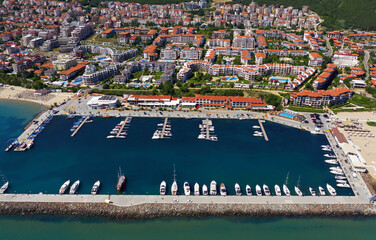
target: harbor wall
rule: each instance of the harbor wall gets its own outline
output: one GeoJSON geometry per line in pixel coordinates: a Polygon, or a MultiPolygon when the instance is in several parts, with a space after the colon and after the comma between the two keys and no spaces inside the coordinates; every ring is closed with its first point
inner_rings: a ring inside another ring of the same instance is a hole
{"type": "Polygon", "coordinates": [[[365,204],[290,204],[207,204],[185,203],[152,203],[123,207],[113,205],[105,203],[54,203],[48,202],[44,203],[26,202],[0,202],[0,214],[5,215],[51,215],[96,217],[100,217],[112,219],[146,219],[157,218],[180,217],[232,216],[317,216],[334,217],[357,216],[376,216],[376,206],[365,204]]]}

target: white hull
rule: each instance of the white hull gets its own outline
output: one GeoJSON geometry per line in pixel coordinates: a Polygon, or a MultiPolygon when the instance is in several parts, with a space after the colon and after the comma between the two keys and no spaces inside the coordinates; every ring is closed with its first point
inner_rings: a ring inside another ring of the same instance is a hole
{"type": "Polygon", "coordinates": [[[203,195],[206,195],[204,196],[208,195],[208,189],[206,185],[204,184],[202,187],[202,191],[203,195]]]}
{"type": "Polygon", "coordinates": [[[236,195],[241,196],[242,194],[241,189],[238,183],[235,184],[235,189],[236,195]]]}
{"type": "Polygon", "coordinates": [[[217,183],[214,181],[212,181],[210,185],[210,195],[217,195],[217,183]]]}
{"type": "Polygon", "coordinates": [[[98,193],[100,186],[100,181],[99,181],[95,182],[95,183],[92,188],[91,193],[92,195],[96,195],[98,193]]]}
{"type": "Polygon", "coordinates": [[[327,184],[326,186],[328,191],[330,194],[330,195],[335,196],[337,195],[336,191],[331,185],[327,184]]]}
{"type": "Polygon", "coordinates": [[[337,187],[346,188],[350,188],[350,185],[346,183],[339,183],[338,182],[337,187]]]}
{"type": "Polygon", "coordinates": [[[271,194],[270,190],[267,185],[264,184],[263,187],[264,194],[267,196],[270,196],[271,194]]]}
{"type": "Polygon", "coordinates": [[[9,183],[10,182],[6,182],[0,189],[0,194],[2,194],[8,189],[9,183]]]}
{"type": "Polygon", "coordinates": [[[277,196],[281,196],[282,195],[280,187],[277,185],[274,186],[275,192],[275,193],[277,196]]]}
{"type": "Polygon", "coordinates": [[[220,187],[220,195],[222,196],[226,196],[227,194],[227,190],[224,184],[222,183],[220,187]]]}
{"type": "Polygon", "coordinates": [[[70,183],[70,180],[69,180],[65,182],[61,187],[59,191],[59,194],[64,194],[68,188],[70,183]]]}
{"type": "Polygon", "coordinates": [[[80,181],[78,180],[71,186],[69,194],[70,193],[71,194],[75,194],[77,191],[79,187],[80,183],[80,181]]]}
{"type": "Polygon", "coordinates": [[[261,187],[258,185],[257,184],[255,190],[256,188],[256,192],[257,196],[261,196],[262,194],[261,187]]]}
{"type": "Polygon", "coordinates": [[[186,196],[190,195],[191,192],[189,183],[188,182],[184,182],[184,192],[186,196]]]}
{"type": "Polygon", "coordinates": [[[283,185],[283,190],[286,196],[290,196],[291,194],[290,190],[288,188],[284,183],[283,185]]]}
{"type": "Polygon", "coordinates": [[[303,196],[302,192],[301,191],[298,187],[295,186],[295,191],[298,196],[303,196]]]}
{"type": "Polygon", "coordinates": [[[173,195],[177,195],[178,191],[178,186],[176,182],[177,181],[174,181],[171,188],[171,194],[173,195]]]}
{"type": "Polygon", "coordinates": [[[316,192],[312,189],[314,188],[309,187],[309,190],[312,196],[316,196],[316,192]]]}
{"type": "Polygon", "coordinates": [[[160,185],[160,195],[165,195],[166,193],[166,186],[167,186],[165,181],[162,181],[160,185]]]}
{"type": "Polygon", "coordinates": [[[319,192],[321,196],[325,196],[326,194],[324,189],[320,186],[319,187],[319,192]]]}
{"type": "Polygon", "coordinates": [[[194,188],[194,195],[196,195],[196,196],[200,195],[200,191],[199,188],[200,190],[199,185],[198,183],[195,183],[194,188]]]}
{"type": "Polygon", "coordinates": [[[248,185],[246,185],[246,193],[249,197],[250,196],[252,195],[252,191],[250,186],[248,185]]]}

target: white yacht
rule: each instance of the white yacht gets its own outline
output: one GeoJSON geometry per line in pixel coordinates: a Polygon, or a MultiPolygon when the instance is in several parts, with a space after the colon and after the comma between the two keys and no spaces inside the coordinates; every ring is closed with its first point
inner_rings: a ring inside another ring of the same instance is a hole
{"type": "Polygon", "coordinates": [[[236,195],[241,196],[242,194],[241,189],[238,183],[236,183],[235,186],[235,191],[236,195]]]}
{"type": "Polygon", "coordinates": [[[0,194],[2,194],[8,189],[9,183],[10,182],[6,182],[0,189],[0,194]]]}
{"type": "Polygon", "coordinates": [[[280,187],[276,184],[274,187],[275,189],[275,193],[277,196],[281,196],[282,195],[280,187]]]}
{"type": "Polygon", "coordinates": [[[260,126],[256,125],[254,125],[253,128],[256,129],[260,129],[260,126]]]}
{"type": "Polygon", "coordinates": [[[346,188],[350,188],[350,185],[347,183],[339,183],[338,182],[337,187],[346,188]]]}
{"type": "Polygon", "coordinates": [[[284,183],[283,185],[283,190],[286,196],[290,196],[291,195],[290,191],[286,185],[284,183]]]}
{"type": "Polygon", "coordinates": [[[342,171],[342,169],[338,166],[336,167],[330,167],[329,169],[333,171],[342,171]]]}
{"type": "Polygon", "coordinates": [[[207,196],[208,194],[208,189],[206,185],[204,184],[202,187],[202,191],[203,195],[207,196]]]}
{"type": "Polygon", "coordinates": [[[303,196],[303,194],[300,189],[296,186],[295,187],[295,191],[298,196],[303,196]]]}
{"type": "Polygon", "coordinates": [[[177,195],[178,193],[178,186],[176,181],[175,179],[171,187],[171,191],[172,195],[177,195]]]}
{"type": "Polygon", "coordinates": [[[333,154],[324,154],[325,157],[331,158],[335,158],[337,157],[333,154]]]}
{"type": "Polygon", "coordinates": [[[331,152],[333,150],[329,147],[323,147],[322,150],[325,151],[331,152]]]}
{"type": "Polygon", "coordinates": [[[59,191],[59,194],[64,194],[68,188],[70,184],[70,180],[69,180],[65,182],[61,187],[59,191]]]}
{"type": "Polygon", "coordinates": [[[205,139],[207,137],[203,134],[200,134],[198,137],[198,139],[205,139]]]}
{"type": "Polygon", "coordinates": [[[343,175],[337,175],[336,174],[335,179],[343,180],[346,180],[347,178],[343,175]]]}
{"type": "Polygon", "coordinates": [[[115,136],[114,135],[110,135],[105,138],[110,139],[115,138],[115,136]]]}
{"type": "Polygon", "coordinates": [[[329,164],[336,165],[338,164],[338,161],[334,159],[329,159],[324,161],[329,164]]]}
{"type": "Polygon", "coordinates": [[[336,175],[343,175],[344,174],[342,170],[333,170],[329,172],[333,174],[336,175]]]}
{"type": "Polygon", "coordinates": [[[326,194],[324,188],[323,189],[320,185],[319,187],[319,192],[321,196],[325,196],[326,194]]]}
{"type": "Polygon", "coordinates": [[[316,196],[316,192],[312,189],[314,188],[309,187],[309,192],[310,192],[312,196],[316,196]]]}
{"type": "Polygon", "coordinates": [[[165,195],[166,193],[166,182],[164,181],[162,181],[160,185],[160,195],[165,195]]]}
{"type": "Polygon", "coordinates": [[[216,136],[212,136],[208,138],[210,139],[208,140],[213,141],[218,141],[218,138],[216,136]]]}
{"type": "Polygon", "coordinates": [[[210,185],[210,195],[217,195],[217,183],[213,180],[210,185]]]}
{"type": "Polygon", "coordinates": [[[188,195],[186,196],[190,195],[191,192],[189,183],[188,182],[184,182],[184,191],[185,195],[188,195]]]}
{"type": "Polygon", "coordinates": [[[227,190],[224,184],[225,183],[221,183],[220,188],[220,195],[222,196],[226,196],[227,194],[227,190]]]}
{"type": "Polygon", "coordinates": [[[330,145],[321,145],[322,148],[326,148],[331,147],[330,145]]]}
{"type": "Polygon", "coordinates": [[[263,187],[264,194],[267,196],[270,196],[271,194],[270,190],[268,186],[264,184],[263,187]]]}
{"type": "Polygon", "coordinates": [[[96,195],[98,193],[100,186],[100,181],[99,180],[95,182],[92,188],[91,193],[92,195],[96,195]]]}
{"type": "Polygon", "coordinates": [[[261,196],[262,194],[261,187],[258,185],[257,184],[255,190],[256,188],[256,192],[257,196],[261,196]]]}
{"type": "Polygon", "coordinates": [[[330,195],[335,196],[337,195],[336,191],[331,185],[327,184],[326,186],[328,191],[330,194],[330,195]]]}
{"type": "Polygon", "coordinates": [[[199,194],[200,196],[200,191],[199,184],[196,182],[194,186],[194,195],[198,196],[199,194]]]}
{"type": "Polygon", "coordinates": [[[337,179],[336,178],[336,183],[347,183],[347,180],[337,179]]]}
{"type": "Polygon", "coordinates": [[[74,182],[70,189],[69,193],[71,194],[75,194],[77,191],[79,187],[80,183],[80,181],[78,180],[75,182],[74,182]]]}
{"type": "Polygon", "coordinates": [[[246,193],[249,197],[250,196],[252,195],[252,191],[250,185],[246,185],[246,193]]]}

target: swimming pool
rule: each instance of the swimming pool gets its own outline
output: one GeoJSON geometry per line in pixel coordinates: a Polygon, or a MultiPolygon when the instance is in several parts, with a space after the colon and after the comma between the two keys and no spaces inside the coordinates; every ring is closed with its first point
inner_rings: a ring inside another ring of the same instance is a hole
{"type": "Polygon", "coordinates": [[[288,82],[290,80],[286,78],[271,77],[270,80],[271,81],[288,82]]]}
{"type": "Polygon", "coordinates": [[[292,114],[284,113],[286,112],[282,112],[278,115],[285,117],[293,119],[294,116],[292,114]]]}
{"type": "Polygon", "coordinates": [[[236,81],[239,79],[236,77],[225,77],[225,80],[228,81],[236,81]]]}
{"type": "Polygon", "coordinates": [[[107,59],[106,58],[108,57],[98,57],[99,62],[101,60],[107,59]]]}

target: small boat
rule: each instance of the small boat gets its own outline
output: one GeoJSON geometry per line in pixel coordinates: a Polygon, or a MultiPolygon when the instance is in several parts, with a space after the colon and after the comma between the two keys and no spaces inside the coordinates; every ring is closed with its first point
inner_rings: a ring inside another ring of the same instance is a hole
{"type": "Polygon", "coordinates": [[[344,175],[336,175],[335,178],[336,179],[344,180],[347,179],[344,175]]]}
{"type": "Polygon", "coordinates": [[[208,194],[208,189],[206,185],[204,184],[202,187],[202,192],[204,196],[207,196],[208,194]]]}
{"type": "Polygon", "coordinates": [[[295,187],[295,191],[298,196],[303,196],[303,194],[300,189],[296,186],[295,187]]]}
{"type": "Polygon", "coordinates": [[[271,194],[270,190],[268,186],[264,184],[263,187],[264,194],[267,196],[270,196],[271,194]]]}
{"type": "Polygon", "coordinates": [[[119,135],[121,136],[116,136],[116,138],[125,139],[126,137],[127,136],[123,136],[119,135]]]}
{"type": "Polygon", "coordinates": [[[92,188],[91,193],[92,195],[96,195],[98,193],[100,186],[100,181],[96,181],[92,188]]]}
{"type": "Polygon", "coordinates": [[[158,131],[155,131],[152,137],[152,139],[159,139],[161,137],[161,133],[157,130],[158,131]]]}
{"type": "Polygon", "coordinates": [[[280,187],[276,184],[274,187],[275,189],[275,193],[277,196],[281,196],[282,195],[280,187]]]}
{"type": "Polygon", "coordinates": [[[339,183],[347,183],[347,180],[337,179],[336,178],[336,182],[339,183]]]}
{"type": "Polygon", "coordinates": [[[116,185],[118,193],[120,191],[121,191],[125,184],[126,178],[125,180],[125,175],[121,172],[121,168],[119,166],[118,178],[117,187],[116,185]]]}
{"type": "Polygon", "coordinates": [[[115,136],[114,135],[110,135],[105,138],[110,139],[115,138],[115,136]]]}
{"type": "Polygon", "coordinates": [[[166,193],[166,182],[164,181],[162,181],[160,185],[160,195],[165,195],[166,193]]]}
{"type": "Polygon", "coordinates": [[[241,189],[238,183],[236,183],[235,186],[235,191],[236,195],[241,196],[242,194],[241,189]]]}
{"type": "Polygon", "coordinates": [[[2,194],[8,189],[9,183],[10,182],[7,182],[4,184],[3,185],[0,189],[0,194],[2,194]]]}
{"type": "Polygon", "coordinates": [[[323,189],[320,185],[318,188],[319,188],[319,192],[321,196],[325,196],[326,194],[324,188],[323,189]]]}
{"type": "Polygon", "coordinates": [[[198,137],[198,139],[205,139],[206,138],[204,134],[200,134],[198,137]]]}
{"type": "Polygon", "coordinates": [[[336,175],[343,175],[344,174],[342,170],[333,170],[329,172],[333,174],[336,175]]]}
{"type": "Polygon", "coordinates": [[[333,150],[330,148],[322,148],[323,151],[326,151],[331,152],[333,150]]]}
{"type": "Polygon", "coordinates": [[[329,159],[324,161],[329,164],[336,165],[338,164],[338,161],[334,159],[329,159]]]}
{"type": "Polygon", "coordinates": [[[221,183],[220,188],[220,195],[222,196],[226,196],[227,194],[227,190],[224,184],[225,183],[221,183]]]}
{"type": "Polygon", "coordinates": [[[321,145],[322,148],[328,148],[332,146],[329,145],[321,145]]]}
{"type": "Polygon", "coordinates": [[[253,128],[256,129],[260,129],[261,127],[257,125],[254,125],[253,128]]]}
{"type": "Polygon", "coordinates": [[[185,195],[188,195],[186,196],[190,195],[191,192],[189,183],[188,182],[184,182],[184,191],[185,195]]]}
{"type": "Polygon", "coordinates": [[[210,185],[210,195],[217,195],[217,183],[213,180],[210,185]]]}
{"type": "Polygon", "coordinates": [[[59,194],[64,194],[69,186],[70,182],[70,180],[67,180],[61,187],[59,191],[59,194]]]}
{"type": "Polygon", "coordinates": [[[194,188],[194,195],[196,195],[196,196],[200,195],[200,191],[199,188],[200,190],[199,185],[198,183],[195,183],[194,188]]]}
{"type": "Polygon", "coordinates": [[[80,181],[78,180],[75,182],[74,183],[71,187],[69,193],[71,194],[75,194],[77,191],[79,187],[80,183],[80,181]]]}
{"type": "Polygon", "coordinates": [[[283,185],[283,190],[286,196],[290,196],[291,195],[290,191],[286,185],[284,183],[283,185]]]}
{"type": "Polygon", "coordinates": [[[261,196],[262,194],[261,187],[258,185],[257,184],[255,190],[256,188],[256,192],[257,196],[261,196]]]}
{"type": "Polygon", "coordinates": [[[339,183],[338,182],[337,187],[346,188],[350,188],[350,185],[346,183],[339,183]]]}
{"type": "Polygon", "coordinates": [[[314,188],[309,187],[309,192],[310,192],[312,196],[316,196],[316,192],[312,189],[314,188]]]}
{"type": "Polygon", "coordinates": [[[254,133],[253,136],[258,137],[263,137],[263,134],[261,133],[254,133]]]}
{"type": "Polygon", "coordinates": [[[246,185],[246,193],[249,197],[250,196],[252,195],[252,191],[250,186],[248,185],[246,185]]]}
{"type": "Polygon", "coordinates": [[[338,167],[330,167],[329,169],[333,171],[342,171],[341,167],[337,166],[338,167]]]}
{"type": "Polygon", "coordinates": [[[216,136],[212,136],[208,138],[210,139],[208,140],[213,141],[218,141],[218,138],[216,136]]]}
{"type": "Polygon", "coordinates": [[[326,186],[328,191],[330,194],[330,195],[335,196],[337,195],[336,191],[331,185],[327,184],[326,186]]]}
{"type": "Polygon", "coordinates": [[[171,187],[171,191],[172,195],[177,195],[178,193],[178,186],[176,181],[174,181],[171,187]]]}
{"type": "Polygon", "coordinates": [[[325,157],[331,158],[335,158],[337,157],[333,154],[324,154],[325,157]]]}

